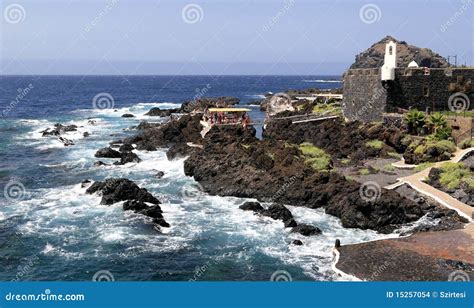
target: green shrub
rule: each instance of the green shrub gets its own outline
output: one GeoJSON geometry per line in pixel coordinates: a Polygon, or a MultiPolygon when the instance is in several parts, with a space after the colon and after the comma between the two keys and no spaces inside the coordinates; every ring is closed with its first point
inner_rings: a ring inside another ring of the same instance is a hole
{"type": "Polygon", "coordinates": [[[391,164],[387,164],[384,166],[384,170],[389,171],[394,171],[396,169],[395,166],[394,166],[391,164]]]}
{"type": "Polygon", "coordinates": [[[436,148],[438,152],[445,153],[443,152],[451,153],[455,152],[457,148],[455,144],[452,142],[448,140],[438,140],[440,141],[426,139],[424,144],[417,145],[414,151],[415,155],[422,155],[430,151],[435,148],[436,148]]]}
{"type": "Polygon", "coordinates": [[[302,153],[305,157],[305,163],[309,165],[317,171],[326,171],[330,169],[331,161],[331,157],[323,150],[317,147],[310,143],[306,142],[301,144],[300,144],[299,148],[302,153]]]}
{"type": "Polygon", "coordinates": [[[367,142],[366,141],[366,146],[376,149],[382,149],[382,148],[384,144],[382,141],[378,140],[371,140],[367,142]]]}
{"type": "Polygon", "coordinates": [[[466,149],[470,147],[474,147],[474,139],[467,139],[460,142],[459,147],[462,149],[466,149]]]}
{"type": "Polygon", "coordinates": [[[466,182],[471,188],[474,188],[474,178],[472,174],[468,168],[462,163],[458,163],[448,162],[441,165],[440,168],[441,171],[439,180],[441,184],[445,186],[450,189],[455,189],[459,188],[459,187],[462,182],[466,182]]]}
{"type": "Polygon", "coordinates": [[[362,175],[368,175],[370,174],[370,170],[367,168],[361,168],[363,169],[359,169],[359,174],[362,175]]]}
{"type": "Polygon", "coordinates": [[[398,153],[394,152],[388,152],[387,155],[393,158],[400,159],[402,158],[402,155],[398,153]]]}
{"type": "Polygon", "coordinates": [[[434,165],[434,163],[429,162],[425,162],[423,163],[422,163],[416,166],[414,170],[417,172],[419,172],[434,165]]]}

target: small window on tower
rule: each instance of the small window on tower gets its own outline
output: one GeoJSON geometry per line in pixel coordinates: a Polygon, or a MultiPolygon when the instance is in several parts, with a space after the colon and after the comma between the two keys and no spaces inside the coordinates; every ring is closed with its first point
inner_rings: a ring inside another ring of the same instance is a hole
{"type": "Polygon", "coordinates": [[[429,90],[428,86],[423,86],[423,96],[428,97],[429,97],[429,90]]]}

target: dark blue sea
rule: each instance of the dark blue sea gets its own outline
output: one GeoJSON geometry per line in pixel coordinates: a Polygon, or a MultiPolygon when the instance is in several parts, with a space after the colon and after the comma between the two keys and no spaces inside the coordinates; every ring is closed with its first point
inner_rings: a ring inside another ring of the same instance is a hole
{"type": "Polygon", "coordinates": [[[143,115],[152,107],[173,108],[195,97],[235,96],[252,109],[251,116],[255,121],[264,118],[256,102],[267,92],[277,93],[290,89],[320,88],[325,89],[341,87],[338,76],[226,76],[222,77],[178,76],[0,76],[0,280],[155,280],[286,280],[336,280],[341,278],[332,270],[334,240],[338,238],[346,244],[382,238],[374,232],[343,228],[339,220],[318,210],[288,206],[298,221],[314,224],[323,230],[322,236],[307,238],[289,232],[281,222],[240,210],[238,206],[248,200],[239,198],[210,196],[198,192],[190,193],[198,184],[183,173],[183,159],[167,161],[164,149],[154,152],[135,151],[143,161],[119,166],[94,166],[96,150],[107,145],[111,141],[136,133],[131,127],[143,120],[158,122],[164,120],[143,115]],[[81,182],[87,178],[96,181],[112,177],[127,177],[148,190],[161,200],[164,217],[172,226],[156,232],[148,218],[122,210],[121,202],[110,206],[100,205],[100,196],[86,194],[81,182]],[[66,133],[65,137],[73,141],[74,145],[66,147],[55,137],[43,137],[41,132],[57,123],[78,125],[78,131],[66,133]],[[295,239],[300,239],[306,244],[302,246],[289,245],[295,239]],[[133,113],[135,118],[121,118],[123,113],[133,113]],[[166,174],[160,180],[154,175],[161,170],[166,174]],[[83,137],[84,132],[91,133],[88,138],[83,137]]]}

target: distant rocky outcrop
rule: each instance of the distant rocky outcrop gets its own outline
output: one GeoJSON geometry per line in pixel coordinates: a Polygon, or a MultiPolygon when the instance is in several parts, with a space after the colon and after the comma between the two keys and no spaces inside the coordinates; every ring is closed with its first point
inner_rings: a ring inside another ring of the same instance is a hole
{"type": "Polygon", "coordinates": [[[371,68],[378,68],[382,66],[384,62],[385,48],[386,44],[390,41],[397,43],[397,67],[407,67],[410,62],[414,61],[421,67],[441,68],[448,67],[449,65],[446,59],[440,55],[427,48],[422,48],[408,44],[404,41],[399,41],[391,36],[387,36],[373,45],[368,49],[357,55],[354,63],[350,67],[350,69],[371,68]]]}

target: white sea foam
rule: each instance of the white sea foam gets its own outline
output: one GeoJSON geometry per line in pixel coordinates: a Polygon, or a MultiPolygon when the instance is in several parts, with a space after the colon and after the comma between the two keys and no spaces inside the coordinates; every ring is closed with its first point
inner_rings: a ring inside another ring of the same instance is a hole
{"type": "Polygon", "coordinates": [[[249,97],[255,99],[265,99],[265,95],[261,94],[255,94],[251,95],[246,95],[244,96],[249,97]]]}
{"type": "Polygon", "coordinates": [[[327,80],[321,79],[317,79],[315,80],[303,80],[303,82],[310,83],[342,83],[342,81],[340,80],[327,80]]]}

